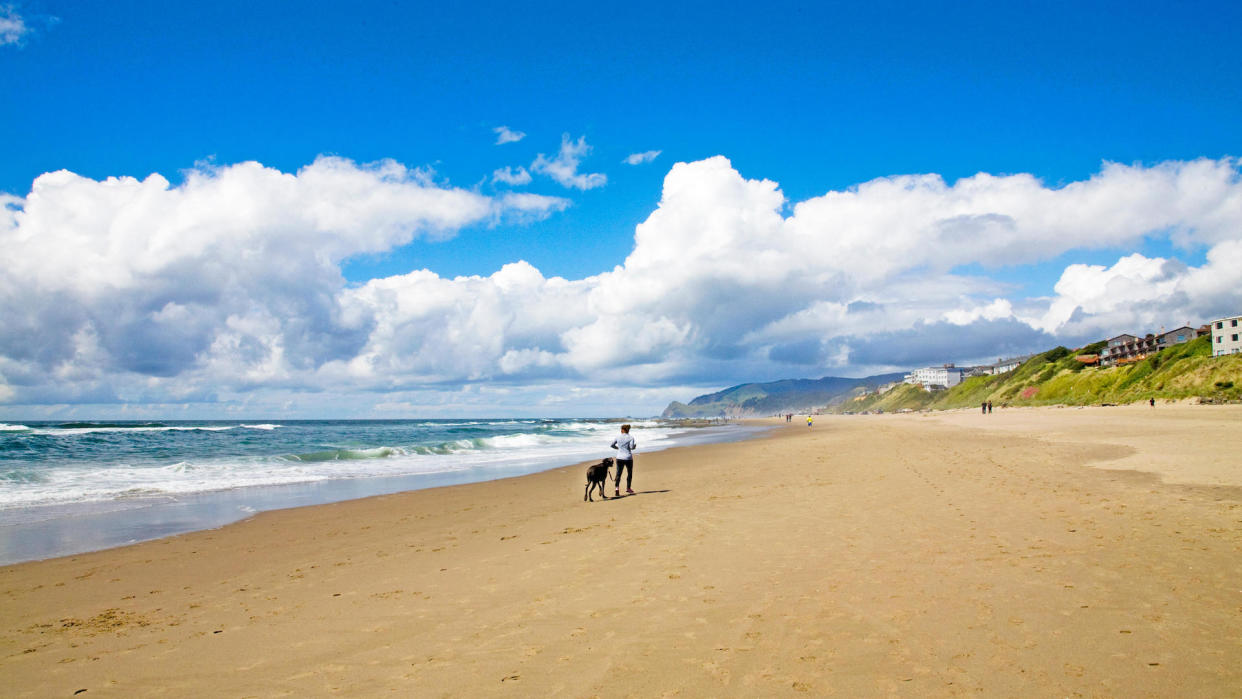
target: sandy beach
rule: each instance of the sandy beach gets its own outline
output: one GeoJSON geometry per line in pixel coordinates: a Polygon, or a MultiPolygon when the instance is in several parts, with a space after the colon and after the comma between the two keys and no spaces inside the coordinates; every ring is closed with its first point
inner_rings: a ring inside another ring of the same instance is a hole
{"type": "Polygon", "coordinates": [[[1162,405],[1075,409],[1034,409],[816,418],[814,428],[777,421],[766,438],[637,455],[634,496],[585,504],[582,465],[516,478],[264,514],[227,527],[106,551],[0,568],[0,670],[5,696],[685,696],[1235,696],[1242,692],[1242,406],[1162,405]]]}

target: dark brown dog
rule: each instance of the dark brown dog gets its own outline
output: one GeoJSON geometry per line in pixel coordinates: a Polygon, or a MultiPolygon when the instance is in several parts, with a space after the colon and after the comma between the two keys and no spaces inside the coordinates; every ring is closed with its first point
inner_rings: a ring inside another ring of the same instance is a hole
{"type": "Polygon", "coordinates": [[[587,478],[586,489],[584,493],[584,501],[589,501],[593,502],[591,495],[593,490],[597,487],[603,499],[607,499],[605,492],[605,486],[608,479],[608,473],[609,469],[614,463],[614,459],[610,457],[603,459],[600,463],[589,466],[587,470],[587,478]]]}

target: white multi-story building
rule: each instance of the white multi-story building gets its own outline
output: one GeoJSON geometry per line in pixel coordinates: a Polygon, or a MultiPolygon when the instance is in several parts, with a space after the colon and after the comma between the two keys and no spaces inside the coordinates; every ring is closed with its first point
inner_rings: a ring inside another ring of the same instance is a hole
{"type": "Polygon", "coordinates": [[[1220,356],[1229,354],[1242,353],[1242,316],[1235,316],[1211,321],[1209,325],[1211,336],[1211,344],[1213,356],[1220,356]]]}
{"type": "Polygon", "coordinates": [[[915,370],[905,377],[905,383],[921,385],[928,389],[934,386],[949,388],[960,383],[963,376],[964,370],[951,363],[936,367],[929,367],[915,370]]]}
{"type": "Polygon", "coordinates": [[[1035,355],[1026,355],[1024,356],[1007,359],[998,359],[996,364],[988,365],[975,366],[970,375],[996,375],[1009,372],[1018,368],[1021,364],[1035,355]]]}

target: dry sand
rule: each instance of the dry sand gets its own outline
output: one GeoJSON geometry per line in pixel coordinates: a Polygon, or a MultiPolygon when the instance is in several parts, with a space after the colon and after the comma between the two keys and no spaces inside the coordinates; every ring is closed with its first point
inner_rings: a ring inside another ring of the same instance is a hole
{"type": "Polygon", "coordinates": [[[5,696],[373,696],[770,696],[774,695],[1239,696],[1242,691],[1242,413],[1238,406],[1164,406],[1147,408],[1009,410],[817,419],[815,426],[776,424],[772,438],[638,455],[635,497],[584,504],[582,466],[508,480],[271,513],[232,526],[104,552],[0,568],[0,682],[5,696]]]}

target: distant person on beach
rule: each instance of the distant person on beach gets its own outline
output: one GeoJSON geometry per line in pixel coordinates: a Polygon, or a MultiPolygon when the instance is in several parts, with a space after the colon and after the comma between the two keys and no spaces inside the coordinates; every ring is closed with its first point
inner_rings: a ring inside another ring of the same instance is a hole
{"type": "Polygon", "coordinates": [[[619,450],[615,461],[616,467],[616,473],[614,487],[614,495],[620,497],[619,486],[623,469],[626,470],[627,494],[634,494],[632,487],[633,461],[633,452],[636,448],[636,441],[629,433],[631,428],[631,424],[622,424],[621,429],[621,434],[612,441],[611,448],[619,450]]]}
{"type": "Polygon", "coordinates": [[[988,402],[985,401],[981,402],[981,414],[986,414],[987,412],[987,403],[988,402]]]}
{"type": "Polygon", "coordinates": [[[993,411],[993,406],[992,401],[988,400],[986,404],[986,412],[990,415],[993,411]]]}
{"type": "Polygon", "coordinates": [[[1155,406],[1155,402],[1154,397],[1153,397],[1149,399],[1149,401],[1150,407],[1154,408],[1155,406]]]}
{"type": "Polygon", "coordinates": [[[811,415],[807,415],[807,425],[810,429],[813,425],[813,419],[811,415]]]}

